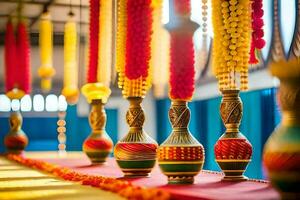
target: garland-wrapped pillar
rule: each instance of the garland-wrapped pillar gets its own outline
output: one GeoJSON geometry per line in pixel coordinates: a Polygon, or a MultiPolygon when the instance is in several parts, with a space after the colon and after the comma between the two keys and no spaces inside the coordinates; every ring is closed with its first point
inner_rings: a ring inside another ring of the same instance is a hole
{"type": "MultiPolygon", "coordinates": [[[[21,9],[23,5],[19,4],[18,9],[18,15],[17,34],[17,38],[15,38],[13,27],[11,20],[9,20],[7,24],[7,28],[5,38],[5,60],[6,82],[5,81],[6,89],[6,94],[11,100],[16,99],[20,100],[25,94],[29,94],[31,90],[30,69],[30,45],[28,37],[27,29],[25,21],[21,17],[21,9]]],[[[24,150],[28,143],[28,139],[25,133],[21,130],[22,124],[22,116],[19,110],[15,112],[12,112],[9,120],[10,124],[10,132],[6,135],[4,143],[9,153],[20,153],[24,150]]]]}
{"type": "MultiPolygon", "coordinates": [[[[300,181],[300,58],[299,44],[300,40],[300,1],[298,0],[297,3],[297,10],[296,23],[294,35],[294,39],[292,43],[290,55],[288,59],[286,60],[281,52],[274,48],[272,56],[273,61],[270,65],[270,70],[272,75],[278,77],[280,80],[280,86],[278,92],[278,99],[282,112],[282,121],[269,138],[264,148],[263,162],[267,172],[267,176],[271,183],[281,194],[281,199],[299,199],[300,193],[299,189],[300,181]]],[[[274,16],[275,26],[274,43],[273,42],[274,47],[282,47],[279,29],[278,12],[278,0],[274,1],[274,11],[276,11],[274,16]]]]}
{"type": "Polygon", "coordinates": [[[170,55],[171,59],[170,68],[170,79],[169,83],[170,87],[170,91],[169,95],[172,102],[169,112],[169,117],[173,129],[171,134],[160,146],[158,152],[158,159],[159,165],[162,171],[168,178],[168,184],[190,184],[194,183],[194,177],[199,173],[203,166],[204,160],[204,148],[193,136],[188,129],[188,125],[190,121],[190,110],[187,102],[191,100],[194,92],[194,78],[195,74],[194,59],[194,54],[193,33],[198,27],[198,25],[190,20],[191,9],[189,0],[183,3],[179,0],[173,1],[176,13],[177,16],[172,18],[167,27],[168,30],[171,36],[171,44],[170,55]]]}
{"type": "Polygon", "coordinates": [[[112,36],[111,31],[112,17],[112,0],[90,0],[90,16],[89,39],[89,61],[87,79],[87,83],[83,86],[81,90],[91,107],[89,118],[89,121],[92,131],[83,144],[83,150],[90,159],[93,164],[99,164],[104,163],[106,159],[112,151],[113,143],[111,139],[105,131],[106,117],[104,106],[106,104],[111,92],[109,88],[110,83],[111,59],[111,44],[109,44],[112,36]],[[106,45],[100,43],[104,41],[109,41],[106,45]]]}
{"type": "Polygon", "coordinates": [[[219,83],[219,88],[222,94],[222,100],[220,110],[222,119],[226,128],[226,132],[221,136],[215,145],[215,159],[226,176],[222,180],[235,181],[239,181],[248,179],[243,174],[248,164],[251,160],[252,154],[252,147],[248,140],[239,132],[239,127],[242,116],[242,103],[239,94],[239,90],[248,90],[248,72],[250,53],[253,57],[253,49],[250,49],[251,37],[252,34],[252,42],[255,42],[255,48],[259,49],[263,47],[264,43],[262,37],[263,34],[261,29],[263,22],[261,18],[263,13],[261,0],[235,0],[231,1],[219,0],[212,0],[212,13],[214,34],[213,43],[213,64],[214,72],[219,83]],[[261,25],[255,24],[251,26],[254,21],[259,21],[261,25]],[[256,31],[262,33],[257,35],[256,31]]]}
{"type": "Polygon", "coordinates": [[[129,101],[130,105],[126,117],[127,122],[130,128],[128,134],[116,144],[114,151],[115,159],[126,177],[149,176],[150,173],[155,164],[157,144],[143,129],[143,124],[145,120],[145,116],[141,104],[146,92],[151,87],[151,76],[149,72],[150,48],[151,40],[152,14],[151,1],[131,0],[118,0],[117,47],[117,70],[119,77],[118,83],[120,88],[122,89],[123,97],[129,101]]]}

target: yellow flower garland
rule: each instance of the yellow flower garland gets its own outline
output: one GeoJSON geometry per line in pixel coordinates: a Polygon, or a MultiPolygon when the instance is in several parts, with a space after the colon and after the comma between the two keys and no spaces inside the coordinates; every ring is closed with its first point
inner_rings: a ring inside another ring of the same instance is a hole
{"type": "Polygon", "coordinates": [[[214,73],[219,81],[219,87],[221,90],[228,89],[235,89],[239,88],[245,91],[248,87],[248,67],[251,32],[251,11],[250,13],[251,4],[251,0],[212,0],[213,24],[214,31],[213,52],[213,61],[214,73]],[[238,77],[240,81],[240,85],[237,84],[238,77]]]}
{"type": "MultiPolygon", "coordinates": [[[[162,21],[162,8],[163,0],[152,0],[153,14],[153,31],[151,45],[151,51],[150,70],[151,74],[150,78],[153,75],[154,95],[157,97],[163,97],[165,92],[164,90],[166,85],[168,84],[169,72],[169,65],[170,59],[169,55],[170,45],[170,37],[168,32],[163,28],[162,21]]],[[[148,79],[151,83],[151,78],[148,79]]]]}
{"type": "Polygon", "coordinates": [[[100,4],[99,27],[100,27],[99,34],[99,50],[98,63],[97,78],[98,82],[102,83],[106,86],[109,87],[111,79],[112,49],[112,0],[100,0],[100,4]]]}
{"type": "Polygon", "coordinates": [[[44,12],[41,17],[39,27],[40,32],[39,35],[40,56],[41,58],[41,65],[38,71],[38,74],[41,79],[41,86],[42,90],[47,91],[51,90],[52,85],[51,80],[55,73],[55,69],[53,68],[52,61],[52,57],[53,47],[52,40],[53,26],[51,22],[51,17],[49,13],[50,12],[44,12]]]}
{"type": "Polygon", "coordinates": [[[79,95],[78,82],[78,75],[77,54],[77,33],[76,24],[74,21],[73,16],[70,16],[70,17],[66,24],[65,23],[64,44],[64,89],[63,87],[62,93],[66,98],[66,99],[69,104],[73,104],[77,103],[79,95]]]}
{"type": "Polygon", "coordinates": [[[116,44],[116,70],[118,74],[118,84],[119,88],[123,88],[125,80],[125,63],[126,43],[126,19],[127,21],[126,12],[126,0],[118,0],[117,7],[117,25],[116,44]]]}

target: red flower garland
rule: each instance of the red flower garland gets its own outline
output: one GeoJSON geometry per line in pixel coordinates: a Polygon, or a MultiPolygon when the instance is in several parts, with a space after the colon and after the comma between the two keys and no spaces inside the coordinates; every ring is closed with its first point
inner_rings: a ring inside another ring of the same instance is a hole
{"type": "Polygon", "coordinates": [[[264,23],[262,18],[264,14],[263,8],[263,4],[262,0],[253,0],[252,5],[252,30],[253,28],[252,36],[250,54],[249,63],[252,64],[256,64],[259,62],[255,54],[256,49],[257,50],[261,50],[265,45],[265,40],[263,39],[264,35],[263,27],[264,23]]]}
{"type": "Polygon", "coordinates": [[[31,82],[30,71],[31,73],[30,64],[30,44],[26,25],[24,21],[19,21],[17,28],[17,49],[18,55],[16,56],[20,57],[17,59],[19,70],[20,71],[16,74],[19,74],[20,82],[19,89],[23,90],[26,94],[30,93],[31,89],[31,82]]]}
{"type": "Polygon", "coordinates": [[[185,15],[190,14],[191,10],[191,7],[190,0],[174,0],[173,3],[174,1],[174,5],[176,13],[180,14],[181,15],[185,15]]]}
{"type": "Polygon", "coordinates": [[[152,21],[152,15],[151,0],[127,0],[127,19],[126,50],[126,55],[125,74],[127,78],[132,79],[136,79],[140,77],[148,77],[148,72],[149,64],[151,53],[151,47],[152,21]]]}
{"type": "Polygon", "coordinates": [[[16,41],[13,28],[13,24],[12,24],[11,20],[9,20],[6,25],[5,44],[5,48],[4,52],[5,56],[5,69],[6,85],[5,83],[6,92],[8,92],[12,90],[15,86],[18,81],[17,75],[19,74],[17,71],[17,65],[16,60],[17,62],[16,55],[16,41]]]}
{"type": "Polygon", "coordinates": [[[46,162],[28,158],[25,158],[19,155],[9,154],[7,158],[29,167],[49,173],[68,181],[72,181],[81,182],[82,185],[88,185],[93,187],[97,187],[103,190],[110,191],[118,194],[128,199],[135,200],[150,200],[154,199],[159,200],[166,200],[170,199],[170,195],[166,192],[158,189],[148,189],[133,185],[133,184],[127,181],[118,180],[114,178],[105,177],[85,174],[76,172],[70,169],[52,164],[46,162]]]}
{"type": "Polygon", "coordinates": [[[191,100],[194,90],[194,78],[195,74],[194,63],[194,48],[192,34],[188,33],[171,33],[171,47],[170,52],[171,56],[170,69],[170,99],[191,100]]]}
{"type": "Polygon", "coordinates": [[[97,74],[98,58],[98,54],[99,48],[98,50],[99,42],[99,24],[100,0],[90,0],[90,16],[89,35],[89,61],[87,78],[87,82],[90,83],[97,82],[97,74]]]}

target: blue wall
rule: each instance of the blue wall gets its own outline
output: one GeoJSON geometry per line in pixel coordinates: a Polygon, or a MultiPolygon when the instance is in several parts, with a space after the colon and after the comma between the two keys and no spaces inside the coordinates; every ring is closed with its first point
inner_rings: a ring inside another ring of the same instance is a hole
{"type": "MultiPolygon", "coordinates": [[[[29,144],[26,150],[31,151],[53,150],[57,150],[57,144],[58,146],[57,137],[57,117],[42,117],[38,118],[36,117],[32,118],[24,117],[23,120],[23,128],[22,128],[29,138],[29,144]]],[[[86,137],[90,134],[90,129],[87,117],[78,117],[76,112],[76,106],[69,106],[67,110],[66,120],[67,124],[66,126],[67,130],[66,134],[67,136],[67,150],[76,151],[80,151],[82,147],[82,143],[86,137]]],[[[115,109],[106,109],[107,117],[108,118],[106,128],[107,131],[115,143],[117,142],[118,128],[118,111],[115,109]]],[[[6,134],[9,130],[8,118],[4,117],[0,117],[0,152],[4,151],[3,139],[6,134]]]]}
{"type": "MultiPolygon", "coordinates": [[[[252,178],[260,178],[264,177],[261,160],[262,160],[262,153],[264,144],[280,120],[280,114],[275,100],[276,93],[276,89],[263,89],[265,90],[260,90],[243,93],[240,94],[243,102],[243,117],[240,129],[242,133],[246,136],[253,146],[253,154],[252,161],[247,168],[246,175],[252,178]]],[[[219,97],[206,100],[195,101],[190,103],[189,106],[192,112],[192,116],[189,128],[192,133],[204,146],[206,154],[204,169],[221,171],[215,161],[214,154],[214,145],[218,139],[225,130],[219,114],[219,109],[221,98],[219,97]]],[[[170,106],[170,101],[167,99],[156,100],[158,142],[160,145],[171,132],[171,126],[168,117],[168,110],[170,106]]]]}

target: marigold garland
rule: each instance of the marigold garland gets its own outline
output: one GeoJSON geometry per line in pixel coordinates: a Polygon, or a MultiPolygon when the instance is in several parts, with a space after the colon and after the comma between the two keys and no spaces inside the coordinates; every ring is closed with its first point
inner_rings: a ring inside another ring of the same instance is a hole
{"type": "Polygon", "coordinates": [[[248,66],[250,45],[251,33],[251,11],[250,13],[251,4],[251,0],[212,0],[212,14],[214,34],[213,45],[213,62],[214,72],[219,81],[219,86],[220,90],[229,89],[235,89],[239,87],[242,91],[248,89],[248,66]],[[240,81],[240,85],[237,84],[238,77],[240,81]]]}
{"type": "Polygon", "coordinates": [[[9,19],[6,25],[5,42],[4,52],[5,66],[5,78],[6,76],[5,82],[5,86],[6,92],[8,92],[14,89],[14,87],[18,85],[19,77],[18,78],[19,73],[17,71],[16,46],[16,40],[15,38],[13,25],[11,19],[9,19]]]}
{"type": "Polygon", "coordinates": [[[191,5],[190,0],[174,0],[174,5],[176,13],[182,15],[189,15],[191,12],[191,5]]]}
{"type": "Polygon", "coordinates": [[[100,0],[100,9],[99,22],[100,24],[99,29],[99,34],[98,55],[99,53],[98,59],[97,80],[99,82],[100,82],[109,87],[111,79],[111,75],[112,47],[112,0],[100,0]]]}
{"type": "Polygon", "coordinates": [[[262,49],[265,45],[265,40],[263,39],[264,35],[263,24],[264,26],[263,18],[264,12],[262,6],[263,8],[263,1],[261,0],[252,0],[252,5],[251,3],[252,11],[251,15],[252,17],[252,29],[253,29],[252,33],[251,44],[250,53],[249,64],[256,64],[259,62],[257,58],[256,53],[257,51],[262,49]]]}
{"type": "Polygon", "coordinates": [[[87,73],[87,82],[89,83],[93,83],[97,82],[97,75],[98,59],[99,31],[99,18],[100,12],[99,14],[100,6],[100,0],[90,0],[90,4],[89,9],[90,7],[90,12],[89,23],[90,21],[89,30],[89,61],[87,73]]]}
{"type": "Polygon", "coordinates": [[[45,172],[61,178],[68,181],[72,181],[79,182],[83,185],[88,185],[94,187],[100,188],[100,189],[116,193],[128,199],[135,200],[150,200],[154,199],[159,200],[166,200],[170,199],[170,194],[164,191],[157,189],[149,189],[138,186],[136,186],[129,182],[107,177],[91,175],[76,172],[68,168],[59,166],[42,161],[23,157],[22,155],[8,154],[7,158],[14,161],[31,168],[43,171],[45,172]]]}
{"type": "MultiPolygon", "coordinates": [[[[151,56],[149,73],[151,74],[148,76],[153,78],[152,82],[154,86],[154,96],[159,97],[163,97],[165,93],[165,89],[167,85],[168,81],[169,74],[170,52],[170,36],[168,32],[163,28],[162,21],[162,12],[163,0],[152,0],[153,14],[153,31],[151,43],[151,56]]],[[[151,78],[147,79],[151,82],[151,78]]]]}
{"type": "Polygon", "coordinates": [[[38,74],[41,79],[41,86],[42,90],[46,91],[50,90],[52,86],[51,83],[51,79],[53,75],[54,77],[55,71],[52,62],[52,55],[53,49],[52,38],[53,26],[51,22],[51,17],[49,12],[44,12],[41,17],[39,27],[40,32],[39,33],[39,41],[40,51],[41,65],[38,71],[38,74]]]}
{"type": "Polygon", "coordinates": [[[127,19],[126,12],[126,0],[118,0],[117,9],[117,24],[116,43],[116,70],[118,74],[118,84],[119,88],[123,88],[125,77],[124,70],[125,72],[125,57],[126,47],[125,43],[126,39],[126,23],[127,19]]]}
{"type": "Polygon", "coordinates": [[[17,59],[20,77],[20,82],[19,89],[23,90],[26,94],[30,93],[31,89],[30,62],[30,45],[26,24],[23,20],[18,21],[17,30],[17,45],[18,59],[17,59]]]}
{"type": "Polygon", "coordinates": [[[72,13],[69,16],[68,20],[65,25],[64,30],[64,87],[62,91],[62,93],[66,98],[66,99],[69,104],[73,104],[77,103],[79,95],[78,82],[78,75],[77,54],[77,35],[76,22],[74,21],[74,17],[72,13]]]}
{"type": "Polygon", "coordinates": [[[118,14],[117,37],[117,69],[119,77],[119,86],[122,90],[123,96],[126,98],[130,96],[145,96],[146,92],[151,87],[151,80],[149,70],[149,65],[151,54],[151,49],[152,15],[151,0],[118,0],[118,14]],[[125,51],[125,58],[123,57],[125,51]]]}
{"type": "Polygon", "coordinates": [[[195,74],[194,63],[194,47],[192,34],[188,33],[183,34],[177,33],[171,33],[171,46],[170,55],[171,59],[170,68],[170,98],[174,100],[183,100],[188,101],[192,98],[194,90],[194,78],[195,74]]]}

